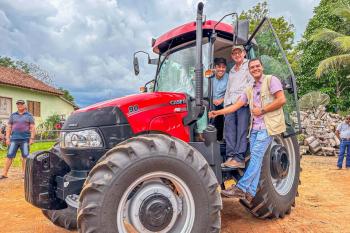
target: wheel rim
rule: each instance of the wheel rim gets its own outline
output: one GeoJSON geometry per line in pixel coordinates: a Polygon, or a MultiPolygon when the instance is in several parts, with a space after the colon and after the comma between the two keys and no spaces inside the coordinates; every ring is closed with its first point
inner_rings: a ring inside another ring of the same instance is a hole
{"type": "Polygon", "coordinates": [[[273,152],[274,148],[280,147],[278,150],[279,154],[278,161],[276,162],[276,156],[271,155],[271,166],[275,166],[270,168],[272,182],[276,192],[280,195],[285,195],[289,193],[293,186],[295,178],[296,162],[294,146],[291,138],[283,138],[279,136],[275,136],[271,144],[271,152],[273,152]],[[278,165],[275,163],[281,163],[278,165]]]}
{"type": "Polygon", "coordinates": [[[195,215],[195,206],[193,197],[189,188],[183,180],[176,175],[166,172],[153,172],[142,176],[132,183],[125,191],[118,205],[117,218],[118,232],[127,232],[127,229],[132,229],[141,232],[181,232],[185,233],[190,232],[193,226],[195,215]]]}

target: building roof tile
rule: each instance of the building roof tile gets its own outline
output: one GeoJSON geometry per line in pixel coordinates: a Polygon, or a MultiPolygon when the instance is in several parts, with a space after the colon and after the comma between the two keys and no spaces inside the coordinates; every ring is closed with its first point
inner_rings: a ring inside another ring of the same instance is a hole
{"type": "Polygon", "coordinates": [[[59,90],[37,79],[32,76],[21,71],[17,69],[5,67],[0,67],[0,84],[8,85],[13,86],[40,91],[60,96],[64,94],[59,90]]]}

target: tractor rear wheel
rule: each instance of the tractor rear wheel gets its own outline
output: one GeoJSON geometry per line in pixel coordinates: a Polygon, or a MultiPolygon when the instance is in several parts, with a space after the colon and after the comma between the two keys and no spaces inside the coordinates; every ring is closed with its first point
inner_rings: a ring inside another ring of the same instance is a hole
{"type": "Polygon", "coordinates": [[[243,206],[250,212],[257,217],[262,218],[282,218],[291,212],[291,208],[295,205],[295,198],[298,194],[298,190],[300,170],[300,158],[299,147],[295,136],[284,138],[281,136],[274,136],[271,144],[264,157],[261,172],[258,191],[253,201],[249,204],[243,200],[240,201],[243,206]]]}
{"type": "Polygon", "coordinates": [[[218,182],[213,172],[204,157],[194,148],[182,141],[165,135],[155,134],[137,136],[129,139],[107,152],[90,172],[80,195],[78,214],[78,226],[79,232],[169,232],[219,232],[221,226],[220,211],[222,207],[221,197],[218,191],[218,182]]]}

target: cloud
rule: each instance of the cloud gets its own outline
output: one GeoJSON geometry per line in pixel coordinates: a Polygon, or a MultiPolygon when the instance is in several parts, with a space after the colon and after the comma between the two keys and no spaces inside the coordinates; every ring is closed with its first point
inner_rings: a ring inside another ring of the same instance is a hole
{"type": "MultiPolygon", "coordinates": [[[[151,52],[151,39],[156,38],[170,29],[195,19],[196,5],[198,1],[186,0],[165,0],[161,1],[153,0],[146,1],[108,0],[53,0],[49,1],[33,0],[29,5],[27,0],[1,0],[0,5],[0,56],[8,56],[31,63],[37,64],[52,74],[57,86],[70,90],[79,105],[84,106],[100,101],[137,92],[140,86],[154,77],[155,71],[155,66],[147,65],[145,57],[140,56],[141,73],[138,77],[134,76],[132,65],[132,56],[135,51],[140,50],[151,52]]],[[[312,7],[319,1],[305,1],[299,0],[282,4],[277,0],[269,1],[272,15],[279,14],[288,15],[300,33],[304,30],[307,19],[312,13],[312,9],[306,9],[312,7]],[[302,29],[298,27],[304,25],[302,29]]],[[[236,1],[228,0],[221,1],[207,0],[205,7],[206,18],[219,19],[223,15],[229,12],[247,10],[257,2],[250,0],[245,1],[241,0],[236,1]]]]}

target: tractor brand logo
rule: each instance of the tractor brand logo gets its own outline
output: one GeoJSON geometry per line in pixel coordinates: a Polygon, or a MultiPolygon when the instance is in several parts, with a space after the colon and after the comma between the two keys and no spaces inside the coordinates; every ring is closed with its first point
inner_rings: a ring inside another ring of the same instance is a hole
{"type": "Polygon", "coordinates": [[[186,100],[184,99],[180,99],[182,100],[172,100],[170,101],[170,105],[179,105],[187,103],[186,102],[186,100]]]}
{"type": "Polygon", "coordinates": [[[133,113],[138,111],[139,109],[138,105],[131,105],[133,106],[129,106],[128,109],[129,113],[133,113]]]}

